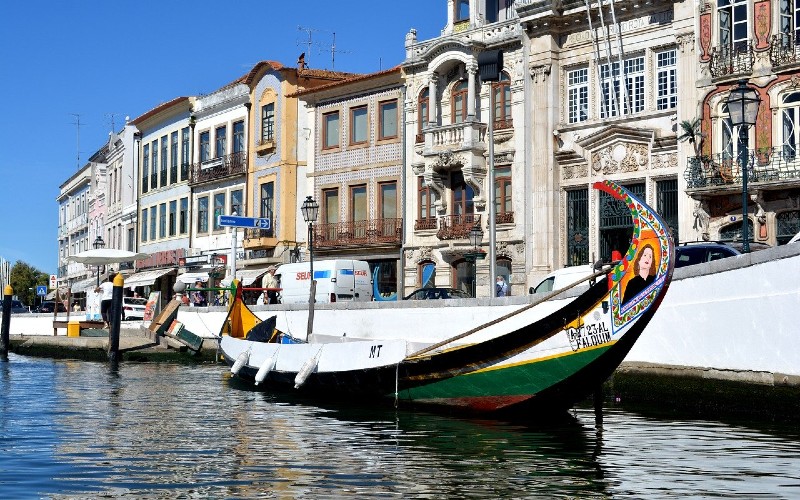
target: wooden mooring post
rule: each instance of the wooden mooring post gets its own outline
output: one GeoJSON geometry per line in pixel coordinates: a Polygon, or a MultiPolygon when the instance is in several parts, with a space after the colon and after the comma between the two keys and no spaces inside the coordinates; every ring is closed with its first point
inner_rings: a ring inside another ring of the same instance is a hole
{"type": "Polygon", "coordinates": [[[13,289],[10,285],[6,285],[4,289],[4,293],[2,307],[2,323],[0,327],[0,355],[3,360],[7,360],[10,342],[9,338],[10,322],[12,303],[13,289]]]}
{"type": "Polygon", "coordinates": [[[116,366],[119,361],[119,344],[122,309],[122,304],[124,284],[124,279],[121,274],[117,274],[113,281],[113,286],[112,303],[110,312],[109,331],[109,339],[108,356],[112,366],[116,366]]]}

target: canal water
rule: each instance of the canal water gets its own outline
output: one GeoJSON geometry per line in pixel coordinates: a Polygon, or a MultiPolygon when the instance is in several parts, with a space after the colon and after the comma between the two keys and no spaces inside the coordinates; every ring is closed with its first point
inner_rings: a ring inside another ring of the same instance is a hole
{"type": "Polygon", "coordinates": [[[800,498],[800,430],[791,426],[763,422],[695,420],[624,408],[609,401],[599,422],[591,406],[580,406],[557,423],[541,424],[460,418],[387,408],[319,407],[305,402],[248,390],[232,383],[223,366],[183,366],[164,364],[122,364],[116,373],[103,363],[28,358],[11,354],[8,362],[0,362],[0,498],[281,498],[643,498],[704,497],[800,498]]]}

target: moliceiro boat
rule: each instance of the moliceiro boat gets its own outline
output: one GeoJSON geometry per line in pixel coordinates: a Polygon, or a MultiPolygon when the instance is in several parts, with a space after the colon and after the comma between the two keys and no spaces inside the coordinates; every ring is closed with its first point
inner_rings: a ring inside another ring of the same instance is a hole
{"type": "Polygon", "coordinates": [[[262,321],[241,301],[241,288],[237,290],[220,333],[220,349],[234,376],[269,390],[295,391],[318,398],[351,398],[374,401],[385,400],[399,405],[449,407],[471,412],[562,411],[589,395],[618,367],[657,310],[670,284],[674,263],[674,246],[667,226],[652,209],[624,188],[607,181],[593,185],[627,204],[635,224],[631,244],[621,260],[595,273],[591,286],[570,299],[557,298],[558,291],[538,300],[532,295],[530,303],[510,305],[502,299],[460,301],[466,306],[415,307],[412,303],[402,309],[356,308],[349,307],[329,311],[328,317],[319,316],[313,335],[296,335],[281,312],[271,313],[262,321]],[[454,333],[453,324],[464,329],[454,333]]]}

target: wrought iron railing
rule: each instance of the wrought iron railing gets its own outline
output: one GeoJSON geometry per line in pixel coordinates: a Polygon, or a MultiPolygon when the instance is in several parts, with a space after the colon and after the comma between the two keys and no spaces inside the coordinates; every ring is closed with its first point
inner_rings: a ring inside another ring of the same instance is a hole
{"type": "Polygon", "coordinates": [[[437,232],[437,237],[442,240],[455,239],[464,239],[468,238],[470,230],[477,224],[481,222],[481,214],[462,214],[456,215],[443,216],[438,219],[439,224],[439,228],[437,232]]]}
{"type": "Polygon", "coordinates": [[[247,154],[244,150],[218,158],[193,164],[191,169],[190,184],[195,184],[222,179],[234,175],[245,174],[247,167],[247,154]]]}
{"type": "Polygon", "coordinates": [[[494,131],[509,129],[513,128],[513,118],[507,118],[505,119],[496,119],[493,124],[493,129],[494,131]]]}
{"type": "Polygon", "coordinates": [[[800,60],[800,40],[791,33],[781,33],[773,36],[769,54],[771,63],[773,67],[780,67],[796,63],[800,60]]]}
{"type": "Polygon", "coordinates": [[[415,222],[414,230],[426,230],[437,229],[437,218],[424,218],[422,219],[417,219],[415,222]]]}
{"type": "Polygon", "coordinates": [[[759,182],[790,181],[800,180],[800,145],[787,145],[778,147],[761,149],[753,151],[742,152],[735,156],[725,153],[696,157],[690,157],[684,175],[688,188],[700,188],[716,186],[730,186],[742,183],[743,166],[747,165],[748,182],[759,183],[759,182]]]}
{"type": "Polygon", "coordinates": [[[752,73],[755,58],[751,40],[732,45],[724,46],[719,46],[712,48],[710,65],[709,68],[712,77],[717,78],[729,75],[748,75],[752,73]]]}
{"type": "Polygon", "coordinates": [[[514,222],[514,212],[508,211],[510,212],[496,213],[495,216],[495,220],[496,224],[509,224],[514,222]]]}
{"type": "Polygon", "coordinates": [[[246,228],[245,231],[245,239],[269,238],[274,236],[274,232],[272,228],[268,229],[256,228],[246,228]]]}
{"type": "Polygon", "coordinates": [[[379,219],[321,224],[314,225],[314,248],[322,248],[391,244],[398,245],[402,242],[402,218],[387,218],[379,219]]]}

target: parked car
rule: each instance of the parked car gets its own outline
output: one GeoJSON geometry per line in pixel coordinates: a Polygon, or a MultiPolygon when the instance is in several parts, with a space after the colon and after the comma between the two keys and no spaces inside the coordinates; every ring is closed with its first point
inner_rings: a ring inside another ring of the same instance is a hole
{"type": "Polygon", "coordinates": [[[439,287],[432,287],[430,288],[421,288],[404,297],[403,300],[419,300],[442,299],[459,299],[472,298],[469,293],[455,288],[439,287]]]}
{"type": "Polygon", "coordinates": [[[38,307],[37,312],[42,313],[53,313],[57,303],[58,312],[68,312],[62,302],[45,301],[38,307]]]}
{"type": "Polygon", "coordinates": [[[12,300],[11,311],[11,313],[26,313],[30,312],[30,309],[21,302],[22,301],[16,300],[12,300]]]}
{"type": "MultiPolygon", "coordinates": [[[[591,264],[583,265],[571,266],[556,270],[549,274],[533,287],[530,287],[529,294],[538,293],[549,292],[563,288],[572,284],[579,280],[587,278],[596,272],[591,264]]],[[[585,285],[589,283],[582,283],[585,285]]]]}
{"type": "Polygon", "coordinates": [[[122,320],[128,320],[137,319],[141,320],[144,318],[144,314],[147,302],[148,299],[136,297],[123,297],[123,303],[122,320]]]}
{"type": "Polygon", "coordinates": [[[685,243],[676,247],[676,268],[688,266],[735,256],[742,253],[732,246],[721,242],[696,242],[694,243],[685,243]]]}

